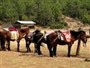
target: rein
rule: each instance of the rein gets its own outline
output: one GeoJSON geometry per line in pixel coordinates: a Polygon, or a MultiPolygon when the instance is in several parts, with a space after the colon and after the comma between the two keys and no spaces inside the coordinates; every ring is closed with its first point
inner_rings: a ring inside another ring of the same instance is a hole
{"type": "Polygon", "coordinates": [[[44,36],[44,35],[37,41],[37,45],[39,43],[44,36]]]}
{"type": "Polygon", "coordinates": [[[52,44],[59,38],[61,37],[61,33],[56,33],[59,35],[50,43],[52,44]]]}
{"type": "Polygon", "coordinates": [[[52,44],[59,38],[57,37],[50,43],[52,44]]]}
{"type": "MultiPolygon", "coordinates": [[[[87,46],[86,43],[85,44],[82,40],[83,44],[83,47],[86,47],[87,46]]],[[[80,39],[78,38],[82,35],[78,35],[77,39],[80,39]]]]}

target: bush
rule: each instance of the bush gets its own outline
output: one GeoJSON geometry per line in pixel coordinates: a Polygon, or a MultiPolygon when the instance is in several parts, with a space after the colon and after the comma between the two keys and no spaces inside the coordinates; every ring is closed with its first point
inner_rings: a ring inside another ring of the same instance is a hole
{"type": "Polygon", "coordinates": [[[86,14],[84,15],[83,16],[81,19],[85,25],[86,23],[89,24],[90,24],[90,15],[86,14]]]}
{"type": "Polygon", "coordinates": [[[57,29],[67,27],[67,25],[63,20],[62,22],[58,23],[60,22],[57,22],[50,24],[50,28],[53,29],[57,29]]]}

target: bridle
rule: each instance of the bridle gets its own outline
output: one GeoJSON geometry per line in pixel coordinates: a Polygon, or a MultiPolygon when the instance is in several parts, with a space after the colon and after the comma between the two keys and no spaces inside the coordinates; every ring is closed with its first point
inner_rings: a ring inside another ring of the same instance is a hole
{"type": "MultiPolygon", "coordinates": [[[[84,48],[85,47],[87,46],[85,42],[82,40],[84,48]]],[[[81,34],[78,36],[79,39],[82,35],[81,34]]],[[[80,40],[81,40],[82,39],[80,39],[80,40]]]]}

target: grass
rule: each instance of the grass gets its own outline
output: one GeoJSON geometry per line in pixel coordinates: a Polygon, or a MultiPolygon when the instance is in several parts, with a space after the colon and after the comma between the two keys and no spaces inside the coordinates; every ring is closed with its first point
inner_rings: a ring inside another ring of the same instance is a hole
{"type": "MultiPolygon", "coordinates": [[[[86,47],[84,47],[81,45],[80,55],[76,57],[73,55],[75,55],[75,51],[77,42],[75,42],[72,48],[72,53],[71,51],[72,56],[70,57],[71,58],[67,57],[67,46],[60,46],[58,45],[57,53],[57,57],[52,57],[54,58],[49,57],[49,56],[48,50],[46,44],[42,44],[45,46],[40,48],[42,49],[41,50],[43,54],[42,56],[39,56],[33,52],[31,53],[25,53],[26,49],[25,48],[25,43],[23,39],[20,44],[21,45],[20,48],[21,52],[16,52],[17,45],[16,42],[11,42],[11,47],[12,51],[0,51],[0,66],[1,66],[0,68],[90,68],[90,61],[85,61],[86,58],[90,58],[90,45],[89,47],[90,42],[86,43],[89,45],[86,47]]],[[[31,46],[30,46],[32,50],[33,51],[34,51],[34,47],[32,43],[31,46]]]]}

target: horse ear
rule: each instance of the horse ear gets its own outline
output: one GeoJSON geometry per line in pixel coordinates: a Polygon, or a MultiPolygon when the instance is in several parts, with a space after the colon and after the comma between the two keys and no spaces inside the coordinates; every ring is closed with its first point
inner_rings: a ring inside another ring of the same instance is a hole
{"type": "Polygon", "coordinates": [[[35,33],[39,33],[41,31],[37,29],[36,31],[35,29],[35,33]]]}
{"type": "Polygon", "coordinates": [[[44,35],[45,34],[48,32],[44,31],[44,35]]]}
{"type": "Polygon", "coordinates": [[[78,31],[81,31],[83,29],[80,27],[79,26],[78,31]]]}

